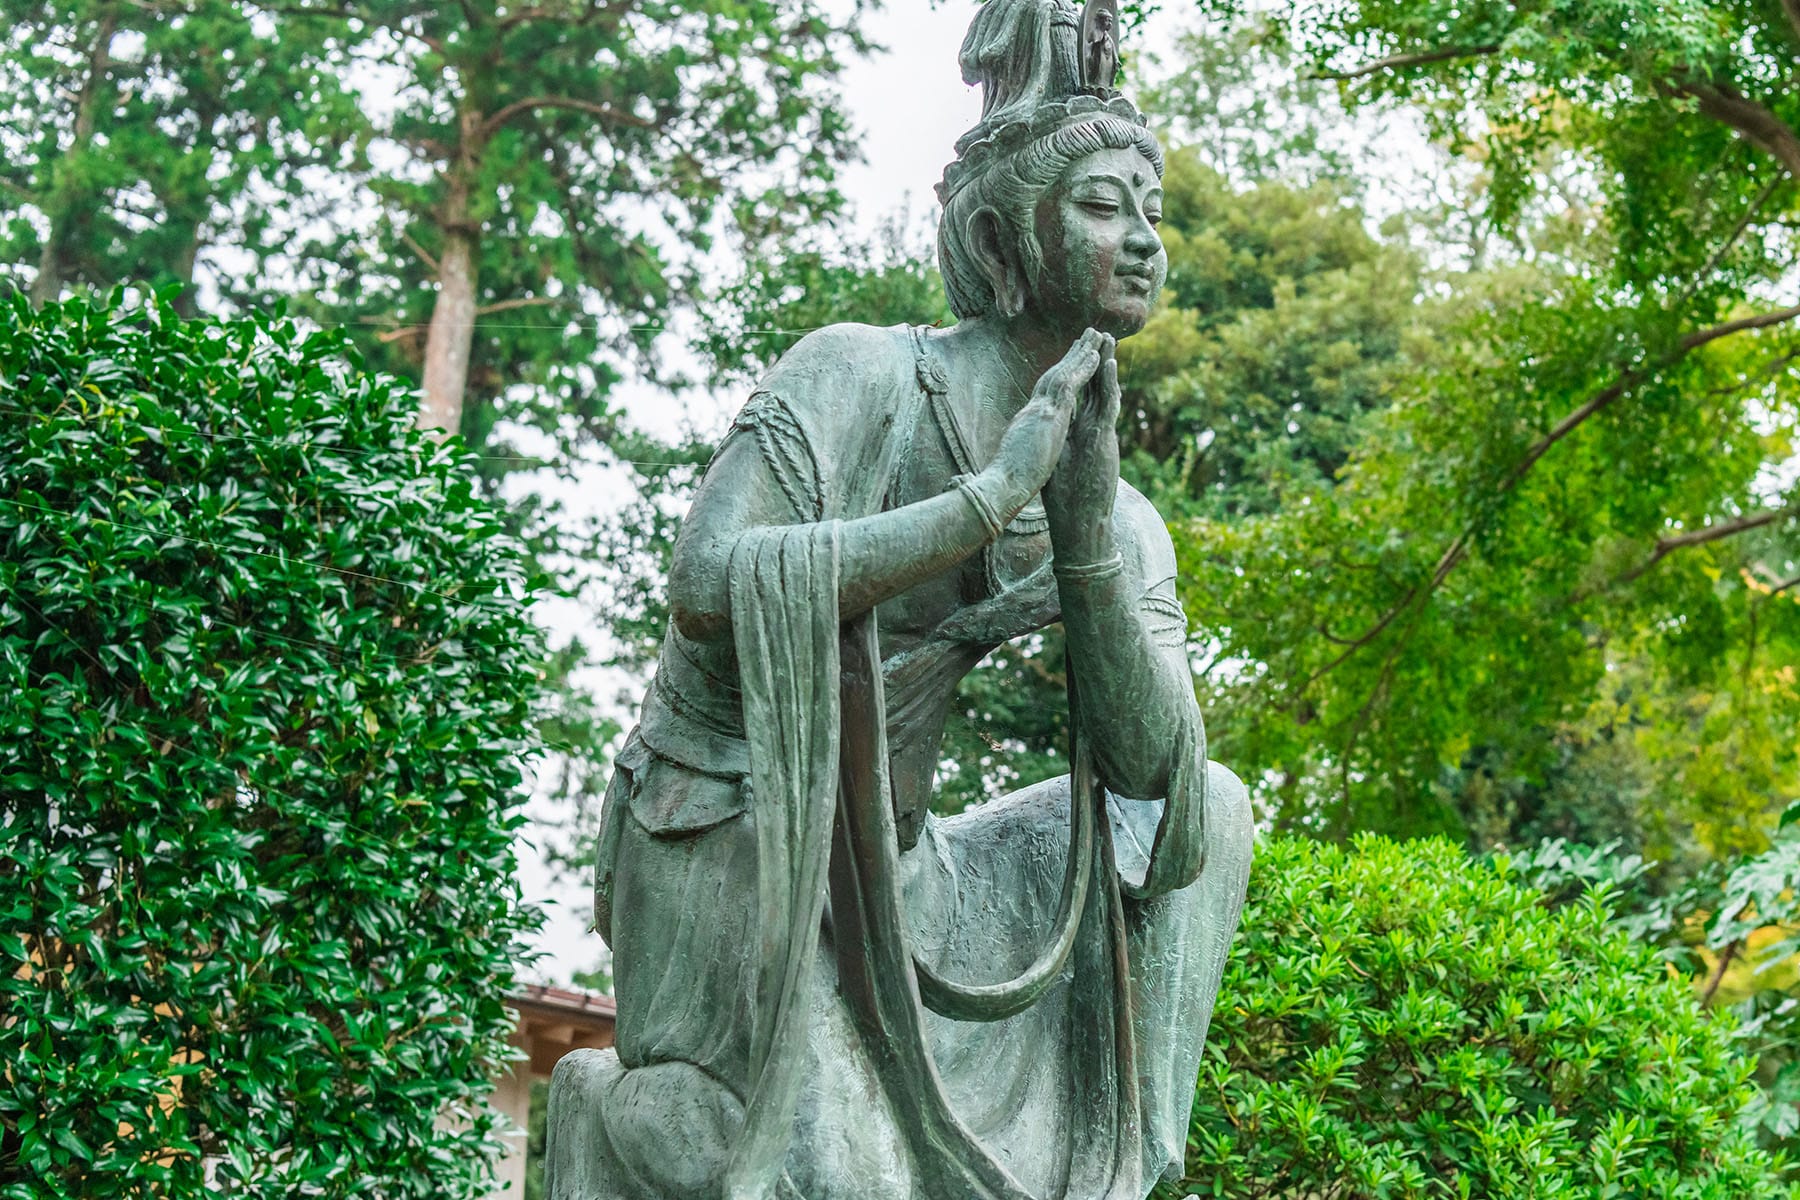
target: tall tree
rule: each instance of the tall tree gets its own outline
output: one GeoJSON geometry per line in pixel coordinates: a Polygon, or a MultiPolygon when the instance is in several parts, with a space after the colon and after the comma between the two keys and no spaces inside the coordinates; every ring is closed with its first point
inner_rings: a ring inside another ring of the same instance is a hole
{"type": "Polygon", "coordinates": [[[8,27],[0,46],[0,147],[0,269],[23,284],[40,305],[71,287],[107,288],[122,282],[188,285],[182,306],[192,312],[196,266],[210,249],[253,260],[262,252],[263,212],[275,197],[304,197],[303,170],[341,162],[353,100],[329,69],[339,49],[315,36],[319,31],[217,0],[80,0],[66,4],[4,0],[0,12],[8,27]]]}
{"type": "Polygon", "coordinates": [[[559,0],[528,4],[476,0],[430,9],[385,0],[287,7],[355,42],[352,63],[374,82],[359,132],[378,148],[368,186],[378,219],[365,227],[328,229],[298,244],[291,265],[302,278],[307,310],[326,320],[363,323],[384,364],[422,381],[425,424],[485,445],[501,420],[534,426],[566,450],[610,432],[607,394],[634,346],[642,348],[698,277],[689,251],[705,251],[730,230],[754,243],[811,220],[838,203],[832,180],[854,145],[830,88],[847,55],[867,48],[855,29],[864,0],[845,10],[773,0],[559,0]]]}
{"type": "MultiPolygon", "coordinates": [[[[67,288],[192,281],[208,244],[240,252],[205,273],[231,308],[284,305],[329,327],[348,326],[372,362],[423,386],[423,423],[467,436],[492,494],[516,471],[555,467],[553,486],[506,487],[516,530],[570,589],[592,549],[589,532],[552,498],[618,434],[609,393],[630,368],[655,370],[654,339],[672,311],[695,294],[706,252],[728,237],[754,250],[838,206],[834,174],[855,149],[832,86],[848,55],[868,48],[856,30],[865,1],[575,0],[505,4],[476,0],[435,10],[381,0],[228,5],[207,0],[85,0],[73,5],[0,0],[12,21],[0,45],[0,139],[6,220],[0,258],[44,300],[67,288]]],[[[545,732],[568,751],[565,790],[589,789],[613,724],[569,678],[590,655],[578,640],[551,661],[563,702],[545,732]]]]}

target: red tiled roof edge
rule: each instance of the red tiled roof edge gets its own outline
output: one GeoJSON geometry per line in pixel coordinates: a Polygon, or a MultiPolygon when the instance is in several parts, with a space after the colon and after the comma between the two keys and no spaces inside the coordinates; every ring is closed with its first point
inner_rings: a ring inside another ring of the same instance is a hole
{"type": "Polygon", "coordinates": [[[617,1006],[613,998],[596,993],[541,985],[529,985],[516,991],[507,999],[516,1006],[525,1005],[540,1009],[552,1009],[567,1014],[616,1018],[617,1006]]]}

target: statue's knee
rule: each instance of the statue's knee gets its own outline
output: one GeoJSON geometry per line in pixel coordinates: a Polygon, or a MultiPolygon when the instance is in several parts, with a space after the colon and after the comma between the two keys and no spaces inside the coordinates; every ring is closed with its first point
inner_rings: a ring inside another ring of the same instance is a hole
{"type": "Polygon", "coordinates": [[[546,1117],[545,1186],[546,1200],[612,1200],[628,1193],[618,1187],[608,1160],[608,1151],[602,1124],[602,1108],[610,1085],[624,1073],[615,1052],[578,1049],[561,1058],[552,1073],[546,1117]]]}
{"type": "Polygon", "coordinates": [[[667,1062],[627,1070],[607,1089],[603,1111],[605,1135],[618,1165],[651,1195],[672,1200],[700,1200],[720,1195],[725,1169],[743,1124],[743,1105],[722,1083],[701,1069],[685,1063],[667,1062]]]}
{"type": "Polygon", "coordinates": [[[614,1051],[577,1050],[561,1058],[552,1076],[547,1117],[546,1200],[698,1200],[719,1196],[729,1153],[742,1126],[742,1105],[721,1083],[694,1065],[672,1062],[625,1069],[614,1051]]]}
{"type": "Polygon", "coordinates": [[[1222,858],[1242,865],[1246,871],[1253,851],[1254,821],[1252,806],[1247,787],[1231,770],[1216,762],[1208,762],[1206,837],[1208,862],[1214,862],[1222,858]]]}

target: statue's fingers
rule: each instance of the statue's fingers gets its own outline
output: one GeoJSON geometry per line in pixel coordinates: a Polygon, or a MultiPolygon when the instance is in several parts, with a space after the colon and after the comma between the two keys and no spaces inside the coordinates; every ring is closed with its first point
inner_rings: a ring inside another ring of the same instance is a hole
{"type": "Polygon", "coordinates": [[[1086,347],[1074,361],[1067,360],[1057,369],[1063,372],[1058,381],[1057,393],[1064,406],[1073,409],[1100,365],[1100,357],[1097,350],[1086,347]]]}
{"type": "Polygon", "coordinates": [[[1094,370],[1104,353],[1104,336],[1090,327],[1073,345],[1061,364],[1084,372],[1084,378],[1094,370]]]}
{"type": "Polygon", "coordinates": [[[1090,328],[1073,342],[1058,366],[1067,368],[1072,367],[1087,355],[1093,348],[1093,332],[1090,328]]]}
{"type": "Polygon", "coordinates": [[[1118,370],[1116,358],[1107,353],[1099,362],[1086,390],[1088,401],[1084,406],[1084,416],[1096,426],[1115,419],[1119,400],[1118,393],[1118,370]]]}

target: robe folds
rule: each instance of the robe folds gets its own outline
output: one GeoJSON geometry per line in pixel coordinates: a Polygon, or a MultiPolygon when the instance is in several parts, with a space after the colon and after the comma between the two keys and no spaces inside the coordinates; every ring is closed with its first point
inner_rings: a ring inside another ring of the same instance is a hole
{"type": "MultiPolygon", "coordinates": [[[[792,523],[743,533],[729,556],[730,645],[698,646],[671,627],[639,724],[621,753],[602,813],[595,923],[612,947],[619,1009],[617,1050],[560,1068],[553,1094],[549,1174],[551,1200],[639,1200],[660,1193],[630,1146],[658,1136],[693,1159],[696,1187],[732,1199],[1141,1200],[1159,1177],[1179,1167],[1199,1055],[1242,900],[1251,844],[1247,798],[1234,776],[1208,763],[1197,711],[1158,733],[1177,757],[1167,798],[1127,801],[1100,788],[1075,719],[1074,772],[946,820],[925,815],[918,782],[895,775],[895,748],[953,681],[996,645],[1055,620],[1054,584],[1046,569],[962,612],[903,661],[885,659],[875,613],[845,623],[838,614],[838,523],[879,512],[946,382],[916,331],[842,326],[810,336],[768,375],[730,434],[752,438],[792,508],[792,523]],[[701,1103],[669,1093],[702,1080],[718,1094],[701,1103]]],[[[1120,543],[1138,575],[1167,533],[1148,505],[1121,495],[1120,543]]],[[[1144,621],[1172,638],[1186,632],[1169,585],[1145,578],[1144,621]]]]}

